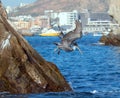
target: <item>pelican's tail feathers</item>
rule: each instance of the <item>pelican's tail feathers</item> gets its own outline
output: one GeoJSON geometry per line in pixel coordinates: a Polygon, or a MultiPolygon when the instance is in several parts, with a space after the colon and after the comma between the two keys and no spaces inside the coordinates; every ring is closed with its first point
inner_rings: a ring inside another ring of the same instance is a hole
{"type": "Polygon", "coordinates": [[[56,46],[60,43],[55,42],[52,44],[55,44],[56,46]]]}

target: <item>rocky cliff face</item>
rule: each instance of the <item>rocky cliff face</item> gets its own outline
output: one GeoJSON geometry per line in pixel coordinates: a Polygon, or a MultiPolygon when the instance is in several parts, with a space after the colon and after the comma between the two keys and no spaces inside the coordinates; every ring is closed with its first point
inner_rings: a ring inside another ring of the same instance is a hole
{"type": "MultiPolygon", "coordinates": [[[[118,29],[114,30],[108,35],[106,36],[102,36],[100,40],[100,42],[102,42],[106,44],[104,45],[109,45],[120,46],[120,27],[118,29]]],[[[120,26],[120,2],[119,0],[110,0],[109,3],[109,13],[116,21],[117,22],[118,22],[120,26]]]]}
{"type": "Polygon", "coordinates": [[[120,0],[110,0],[109,7],[109,14],[113,16],[116,21],[120,24],[120,0]]]}
{"type": "MultiPolygon", "coordinates": [[[[57,67],[52,63],[48,62],[41,57],[28,43],[21,35],[14,30],[8,22],[7,20],[2,13],[0,15],[0,92],[6,91],[12,93],[24,93],[22,94],[29,93],[33,93],[50,92],[67,91],[71,90],[70,86],[69,85],[61,74],[57,67]]],[[[1,12],[1,8],[0,11],[1,12]]]]}
{"type": "Polygon", "coordinates": [[[120,46],[120,34],[115,34],[111,33],[106,36],[102,36],[100,40],[100,42],[104,43],[105,45],[109,45],[120,46]]]}

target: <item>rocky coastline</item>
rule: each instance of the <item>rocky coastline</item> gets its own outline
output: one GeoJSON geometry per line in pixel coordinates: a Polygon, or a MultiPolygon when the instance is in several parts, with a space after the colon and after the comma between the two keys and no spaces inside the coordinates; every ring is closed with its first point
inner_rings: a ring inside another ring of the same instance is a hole
{"type": "Polygon", "coordinates": [[[100,39],[100,42],[104,43],[104,45],[111,45],[116,46],[120,46],[120,34],[119,33],[115,34],[113,33],[111,33],[105,36],[104,34],[100,39]]]}
{"type": "MultiPolygon", "coordinates": [[[[120,46],[120,27],[117,27],[119,28],[111,31],[113,32],[109,32],[111,33],[106,36],[103,35],[100,40],[100,42],[104,43],[106,45],[120,46]]],[[[108,10],[109,14],[110,15],[111,15],[116,22],[120,25],[120,16],[119,18],[120,12],[120,1],[118,0],[109,0],[109,12],[108,10]]]]}

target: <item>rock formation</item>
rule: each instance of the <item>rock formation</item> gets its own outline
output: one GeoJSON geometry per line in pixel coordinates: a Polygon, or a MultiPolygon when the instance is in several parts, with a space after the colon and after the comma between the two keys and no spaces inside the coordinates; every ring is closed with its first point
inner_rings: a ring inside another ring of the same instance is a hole
{"type": "Polygon", "coordinates": [[[81,12],[82,10],[87,9],[91,10],[93,12],[106,12],[108,9],[108,0],[36,0],[35,2],[22,7],[20,7],[17,9],[18,10],[10,14],[11,16],[22,15],[31,15],[29,14],[35,15],[44,14],[44,11],[47,10],[52,10],[56,12],[65,11],[69,12],[70,11],[76,10],[81,12]]]}
{"type": "Polygon", "coordinates": [[[110,15],[112,15],[115,20],[120,24],[120,15],[119,17],[120,13],[120,0],[110,0],[109,5],[109,11],[108,11],[110,15]]]}
{"type": "Polygon", "coordinates": [[[104,43],[105,45],[109,45],[120,46],[120,34],[115,34],[111,33],[106,36],[102,36],[100,40],[100,42],[104,43]]]}
{"type": "Polygon", "coordinates": [[[9,23],[4,15],[4,14],[1,13],[1,9],[0,11],[0,92],[4,92],[4,91],[16,94],[19,93],[23,94],[30,93],[52,92],[67,91],[71,90],[71,89],[69,85],[61,74],[57,67],[53,63],[49,62],[48,62],[39,55],[28,43],[19,33],[14,30],[14,29],[9,23]]]}
{"type": "MultiPolygon", "coordinates": [[[[103,36],[101,37],[100,42],[106,43],[104,44],[107,45],[111,45],[120,46],[120,27],[118,29],[112,30],[112,31],[109,35],[105,36],[103,36]]],[[[119,0],[118,0],[110,0],[109,3],[109,13],[120,26],[120,2],[119,0]]]]}

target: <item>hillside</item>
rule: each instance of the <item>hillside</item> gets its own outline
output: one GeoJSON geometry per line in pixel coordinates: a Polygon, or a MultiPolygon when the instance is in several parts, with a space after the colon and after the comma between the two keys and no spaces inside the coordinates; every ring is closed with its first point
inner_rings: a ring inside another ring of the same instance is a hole
{"type": "Polygon", "coordinates": [[[19,15],[24,14],[22,15],[26,14],[24,15],[30,14],[34,15],[43,14],[44,12],[44,10],[53,10],[58,12],[63,11],[69,11],[76,10],[80,11],[84,9],[88,9],[95,12],[104,12],[108,10],[108,3],[107,1],[109,0],[37,0],[37,1],[31,4],[25,6],[21,8],[17,8],[17,12],[11,14],[14,15],[19,15]]]}

